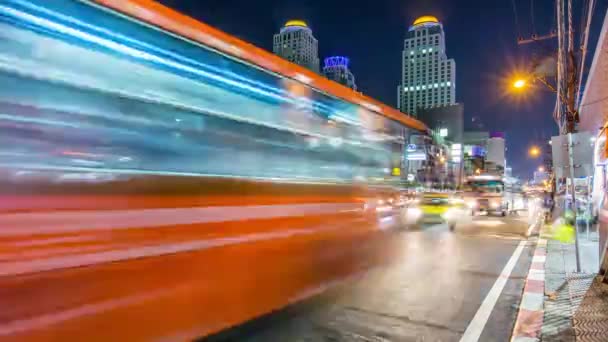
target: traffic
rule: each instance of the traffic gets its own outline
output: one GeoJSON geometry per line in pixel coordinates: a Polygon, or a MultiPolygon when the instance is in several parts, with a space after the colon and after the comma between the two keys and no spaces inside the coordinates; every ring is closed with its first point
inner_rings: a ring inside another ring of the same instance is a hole
{"type": "MultiPolygon", "coordinates": [[[[569,332],[608,340],[606,331],[588,331],[607,304],[599,294],[608,282],[607,120],[601,116],[607,87],[597,71],[607,69],[601,53],[608,48],[608,25],[591,25],[594,10],[608,11],[594,2],[539,4],[544,22],[555,22],[550,34],[503,38],[513,23],[501,6],[490,9],[474,0],[398,5],[382,0],[370,7],[324,2],[214,2],[178,0],[0,0],[0,341],[506,341],[551,340],[569,332]],[[555,52],[501,54],[496,42],[509,41],[508,49],[556,38],[555,52]],[[528,95],[544,86],[552,91],[546,99],[531,103],[528,95]],[[527,64],[498,72],[516,56],[527,64]],[[597,41],[596,54],[587,58],[590,37],[597,41]],[[492,26],[470,20],[472,10],[492,26]],[[581,37],[575,40],[573,27],[581,25],[581,37]]],[[[512,2],[517,27],[518,3],[512,2]]]]}

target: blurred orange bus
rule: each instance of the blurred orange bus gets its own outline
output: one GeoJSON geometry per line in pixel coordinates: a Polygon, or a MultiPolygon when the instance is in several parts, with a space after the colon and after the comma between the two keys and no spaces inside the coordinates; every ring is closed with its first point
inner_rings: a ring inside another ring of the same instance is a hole
{"type": "Polygon", "coordinates": [[[0,135],[0,340],[182,340],[208,335],[310,296],[379,262],[390,252],[387,230],[400,222],[392,171],[410,134],[427,132],[423,124],[397,111],[172,10],[147,0],[93,1],[62,0],[50,1],[6,0],[0,2],[0,80],[0,135]]]}

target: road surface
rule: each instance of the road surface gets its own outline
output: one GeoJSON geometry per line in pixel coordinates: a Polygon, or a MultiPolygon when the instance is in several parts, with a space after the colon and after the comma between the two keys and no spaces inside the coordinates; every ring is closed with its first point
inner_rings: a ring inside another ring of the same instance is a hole
{"type": "Polygon", "coordinates": [[[211,341],[225,341],[234,340],[254,342],[263,341],[460,341],[466,330],[468,340],[491,341],[509,341],[535,244],[526,237],[531,220],[528,216],[491,217],[479,216],[470,224],[457,227],[456,233],[449,232],[446,225],[435,225],[416,231],[403,231],[395,233],[401,250],[391,263],[375,269],[361,277],[336,287],[318,296],[204,340],[211,341]],[[491,290],[501,277],[507,280],[503,288],[491,290]],[[512,272],[502,272],[512,258],[512,272]]]}

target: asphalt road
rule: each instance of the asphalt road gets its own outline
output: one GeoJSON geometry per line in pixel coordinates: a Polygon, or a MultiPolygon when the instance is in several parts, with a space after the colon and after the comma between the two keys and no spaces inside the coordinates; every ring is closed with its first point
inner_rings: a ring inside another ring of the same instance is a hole
{"type": "MultiPolygon", "coordinates": [[[[272,314],[206,339],[210,341],[403,341],[459,341],[521,241],[527,241],[526,233],[530,224],[529,217],[488,217],[480,216],[470,223],[458,226],[453,234],[445,225],[435,225],[415,231],[395,232],[401,251],[391,263],[372,270],[361,277],[336,287],[320,295],[272,314]]],[[[534,243],[524,242],[523,250],[491,310],[488,318],[472,323],[482,329],[479,341],[509,341],[525,280],[532,258],[534,243]]]]}

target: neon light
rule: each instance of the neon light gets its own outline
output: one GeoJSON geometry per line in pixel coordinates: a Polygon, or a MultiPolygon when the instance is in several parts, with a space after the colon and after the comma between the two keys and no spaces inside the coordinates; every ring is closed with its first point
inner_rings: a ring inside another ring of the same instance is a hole
{"type": "Polygon", "coordinates": [[[333,56],[331,57],[325,58],[324,63],[325,63],[325,67],[343,67],[348,68],[349,64],[349,60],[347,57],[341,56],[333,56]]]}

